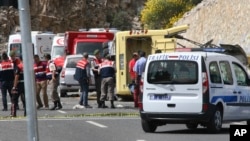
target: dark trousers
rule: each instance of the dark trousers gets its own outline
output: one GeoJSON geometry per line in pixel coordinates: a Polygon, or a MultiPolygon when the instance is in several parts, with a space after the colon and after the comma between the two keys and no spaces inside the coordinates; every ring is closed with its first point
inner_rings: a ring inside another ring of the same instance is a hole
{"type": "Polygon", "coordinates": [[[79,104],[81,105],[88,106],[88,98],[89,84],[87,80],[85,79],[78,81],[80,85],[81,89],[81,94],[79,104]]]}
{"type": "Polygon", "coordinates": [[[95,76],[95,81],[96,93],[97,99],[96,98],[97,101],[98,106],[100,104],[101,90],[101,81],[102,81],[100,76],[95,76]]]}
{"type": "Polygon", "coordinates": [[[8,109],[7,100],[7,94],[8,92],[11,100],[11,92],[13,85],[13,81],[2,81],[1,83],[1,87],[2,97],[3,109],[7,110],[8,109]]]}
{"type": "Polygon", "coordinates": [[[26,116],[26,109],[25,98],[24,83],[20,82],[22,83],[18,83],[17,89],[17,93],[12,93],[11,96],[12,94],[11,103],[11,114],[12,116],[16,116],[16,112],[18,104],[18,100],[19,96],[21,96],[21,100],[23,104],[24,112],[24,116],[26,116]]]}

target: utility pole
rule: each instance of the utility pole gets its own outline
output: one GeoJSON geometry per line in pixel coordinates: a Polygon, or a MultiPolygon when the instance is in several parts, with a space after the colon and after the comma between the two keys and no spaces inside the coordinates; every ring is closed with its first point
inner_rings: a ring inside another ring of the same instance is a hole
{"type": "Polygon", "coordinates": [[[31,26],[30,13],[29,0],[18,0],[19,17],[20,23],[21,32],[22,50],[23,64],[24,68],[25,96],[26,103],[27,121],[27,129],[28,133],[27,138],[28,136],[28,141],[39,141],[38,134],[37,111],[36,111],[35,82],[34,75],[33,63],[34,65],[33,54],[33,46],[31,40],[31,26]]]}

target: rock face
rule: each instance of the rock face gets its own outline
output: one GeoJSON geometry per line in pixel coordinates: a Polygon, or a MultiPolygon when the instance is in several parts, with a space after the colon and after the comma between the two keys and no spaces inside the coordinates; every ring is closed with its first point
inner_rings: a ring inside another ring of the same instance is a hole
{"type": "MultiPolygon", "coordinates": [[[[232,0],[228,1],[224,0],[203,0],[203,2],[198,5],[190,11],[185,14],[184,17],[177,22],[176,25],[189,24],[190,26],[186,33],[182,33],[184,37],[201,43],[204,43],[212,39],[213,39],[213,44],[233,44],[233,45],[237,44],[241,46],[247,53],[249,57],[250,53],[250,26],[247,24],[250,23],[250,19],[247,17],[250,13],[250,9],[249,0],[232,0]]],[[[193,47],[195,45],[185,42],[181,43],[189,47],[193,47]]]]}
{"type": "MultiPolygon", "coordinates": [[[[52,31],[55,33],[64,32],[67,30],[77,30],[81,28],[87,28],[108,27],[112,27],[112,20],[114,16],[120,11],[126,11],[132,24],[134,19],[138,14],[138,9],[143,5],[146,0],[30,0],[31,27],[31,30],[44,31],[52,31]]],[[[3,43],[7,42],[8,35],[14,32],[19,26],[19,14],[17,9],[11,6],[0,6],[0,43],[3,43]]],[[[2,45],[0,48],[3,48],[3,44],[2,45]]]]}
{"type": "MultiPolygon", "coordinates": [[[[147,0],[30,0],[31,22],[32,30],[51,31],[56,33],[68,30],[78,30],[79,28],[112,27],[112,17],[120,11],[127,11],[130,20],[137,26],[141,26],[136,22],[134,23],[134,19],[138,21],[137,15],[139,15],[139,10],[147,0]]],[[[189,24],[190,26],[189,30],[182,35],[187,38],[202,43],[204,43],[212,39],[214,44],[238,44],[244,48],[246,52],[250,55],[250,27],[248,24],[250,20],[248,17],[250,10],[249,0],[230,0],[230,2],[226,0],[203,0],[202,2],[190,11],[185,14],[175,25],[189,24]]],[[[12,7],[0,7],[0,42],[3,49],[3,44],[7,42],[8,35],[14,32],[19,25],[19,21],[18,10],[12,7]]],[[[192,48],[195,45],[185,42],[180,43],[192,48]]]]}

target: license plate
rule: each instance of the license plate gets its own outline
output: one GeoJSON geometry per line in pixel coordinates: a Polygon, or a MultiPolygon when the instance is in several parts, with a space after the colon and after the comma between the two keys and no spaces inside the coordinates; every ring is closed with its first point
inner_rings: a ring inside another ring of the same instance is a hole
{"type": "Polygon", "coordinates": [[[167,94],[151,94],[149,97],[150,100],[170,100],[171,98],[171,96],[167,94]]]}

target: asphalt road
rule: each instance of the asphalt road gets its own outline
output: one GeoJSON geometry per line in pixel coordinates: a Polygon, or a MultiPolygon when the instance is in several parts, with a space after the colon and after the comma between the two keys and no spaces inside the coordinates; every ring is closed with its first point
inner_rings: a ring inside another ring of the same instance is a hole
{"type": "MultiPolygon", "coordinates": [[[[138,116],[139,112],[138,109],[133,107],[133,101],[115,101],[114,103],[116,107],[115,109],[108,108],[102,109],[104,108],[97,108],[97,104],[93,93],[89,98],[89,105],[93,107],[91,108],[83,109],[77,108],[73,108],[78,104],[79,100],[79,97],[65,97],[61,98],[61,101],[63,108],[59,110],[52,111],[48,109],[42,108],[38,110],[36,110],[37,116],[39,118],[49,117],[52,118],[56,118],[61,117],[59,118],[68,117],[73,117],[94,116],[106,116],[111,115],[109,116],[119,115],[117,116],[127,115],[138,116]]],[[[0,111],[0,119],[10,118],[9,117],[10,113],[10,109],[7,110],[9,111],[0,111]]],[[[20,100],[19,103],[20,110],[17,111],[17,114],[18,118],[23,118],[23,110],[22,103],[20,100]]],[[[52,108],[53,104],[50,98],[49,100],[49,104],[52,108]]],[[[108,100],[105,104],[110,108],[110,104],[108,100]]],[[[8,108],[10,108],[10,101],[8,96],[8,108]]],[[[2,107],[2,103],[1,96],[0,97],[0,107],[2,107]]]]}
{"type": "MultiPolygon", "coordinates": [[[[107,141],[164,141],[162,140],[174,141],[229,141],[229,125],[224,125],[221,133],[217,134],[209,134],[206,129],[200,127],[196,130],[188,130],[185,125],[171,124],[164,126],[158,127],[155,133],[144,133],[141,127],[140,120],[138,117],[104,117],[100,118],[88,117],[82,118],[75,118],[59,119],[61,118],[53,119],[47,118],[38,120],[38,137],[39,141],[100,141],[98,140],[107,141]]],[[[27,141],[27,132],[26,123],[27,123],[25,119],[15,119],[11,120],[4,120],[0,121],[0,126],[1,130],[0,135],[0,141],[27,141]]]]}
{"type": "MultiPolygon", "coordinates": [[[[53,111],[46,109],[41,109],[36,111],[38,124],[38,140],[41,141],[97,141],[101,140],[104,141],[160,141],[164,140],[173,141],[212,141],[210,140],[219,141],[229,141],[229,124],[225,124],[221,133],[217,134],[208,134],[206,128],[200,127],[196,130],[188,130],[183,124],[170,124],[158,127],[155,133],[146,133],[142,130],[139,115],[138,109],[133,107],[133,101],[115,101],[116,109],[109,109],[111,108],[101,109],[97,108],[96,99],[95,101],[94,93],[90,93],[89,104],[94,108],[82,109],[72,109],[78,103],[79,97],[69,97],[61,98],[63,109],[53,111]]],[[[9,117],[10,111],[0,111],[0,141],[27,141],[27,118],[22,116],[23,114],[22,103],[18,102],[21,109],[17,111],[18,118],[13,118],[9,117]]],[[[8,98],[8,103],[10,108],[10,102],[8,98]]],[[[2,101],[0,101],[0,108],[2,105],[2,101]]],[[[50,106],[53,105],[50,99],[50,106]]],[[[105,105],[109,106],[109,102],[105,105]]],[[[246,124],[244,123],[236,123],[239,124],[246,124]]]]}

